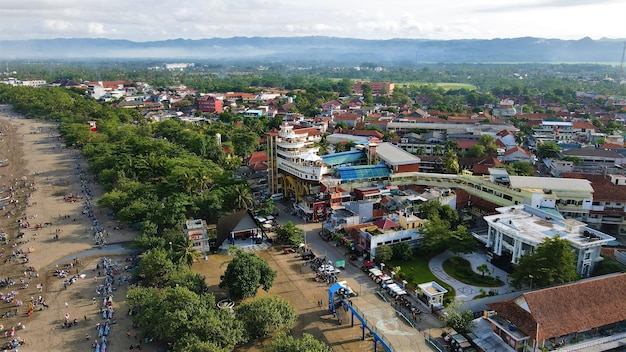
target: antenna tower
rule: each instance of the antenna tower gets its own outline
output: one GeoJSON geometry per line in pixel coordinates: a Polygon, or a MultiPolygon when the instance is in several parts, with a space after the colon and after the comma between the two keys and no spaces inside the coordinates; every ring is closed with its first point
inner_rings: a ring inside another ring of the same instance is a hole
{"type": "Polygon", "coordinates": [[[619,67],[619,75],[620,81],[623,81],[624,79],[624,54],[626,54],[626,43],[624,43],[624,49],[622,49],[622,62],[619,67]]]}

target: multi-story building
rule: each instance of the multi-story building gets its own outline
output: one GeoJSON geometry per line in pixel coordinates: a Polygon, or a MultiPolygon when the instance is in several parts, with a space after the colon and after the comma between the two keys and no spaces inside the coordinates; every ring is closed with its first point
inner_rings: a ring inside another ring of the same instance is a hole
{"type": "Polygon", "coordinates": [[[626,233],[626,176],[610,174],[605,176],[604,175],[574,174],[563,174],[563,177],[589,180],[594,191],[593,196],[593,201],[589,213],[583,220],[592,226],[610,234],[621,234],[626,233]]]}
{"type": "Polygon", "coordinates": [[[205,253],[209,251],[210,247],[209,248],[208,227],[206,221],[201,219],[195,219],[191,220],[188,220],[183,224],[184,236],[189,239],[193,242],[193,248],[201,252],[201,253],[205,253]]]}
{"type": "Polygon", "coordinates": [[[356,94],[363,94],[363,85],[369,85],[372,89],[372,94],[375,95],[382,95],[380,94],[388,95],[392,94],[396,84],[389,82],[355,82],[353,85],[353,92],[356,94]]]}
{"type": "Polygon", "coordinates": [[[578,141],[585,142],[591,140],[591,134],[595,132],[596,127],[587,122],[552,121],[543,121],[538,125],[533,128],[532,137],[537,144],[545,142],[573,142],[578,141]]]}
{"type": "Polygon", "coordinates": [[[200,97],[196,99],[196,103],[199,110],[203,112],[217,114],[223,112],[223,100],[218,98],[214,96],[208,96],[200,97]]]}
{"type": "Polygon", "coordinates": [[[377,247],[384,245],[391,246],[403,242],[407,242],[414,249],[418,247],[421,241],[421,235],[419,229],[425,221],[413,215],[396,215],[396,218],[383,218],[372,223],[371,226],[364,227],[360,229],[360,238],[357,246],[369,254],[371,259],[375,257],[377,247]]]}
{"type": "Polygon", "coordinates": [[[305,195],[319,193],[322,176],[328,173],[328,167],[322,162],[322,158],[318,154],[319,148],[315,144],[321,141],[321,132],[315,128],[310,127],[304,128],[297,128],[297,126],[282,124],[279,131],[273,130],[267,133],[268,168],[268,184],[270,193],[282,193],[286,196],[300,199],[305,195]]]}
{"type": "Polygon", "coordinates": [[[579,275],[586,277],[592,273],[595,265],[603,259],[600,254],[601,246],[615,240],[615,238],[597,230],[590,228],[585,223],[572,219],[565,219],[559,213],[549,209],[538,208],[523,204],[515,206],[497,208],[498,214],[483,217],[488,225],[488,232],[484,235],[473,234],[476,238],[487,246],[496,256],[510,258],[511,263],[517,263],[521,256],[533,252],[535,248],[547,238],[553,238],[557,236],[569,242],[576,255],[576,270],[579,275]]]}

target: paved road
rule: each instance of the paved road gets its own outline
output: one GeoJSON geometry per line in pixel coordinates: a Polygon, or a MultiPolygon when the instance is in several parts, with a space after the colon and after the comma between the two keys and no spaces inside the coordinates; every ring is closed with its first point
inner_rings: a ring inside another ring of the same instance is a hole
{"type": "Polygon", "coordinates": [[[506,272],[488,262],[487,256],[481,253],[462,254],[461,257],[469,261],[472,267],[477,272],[475,268],[482,264],[487,264],[492,275],[497,277],[506,282],[504,286],[494,288],[490,287],[479,287],[465,284],[449,276],[443,269],[443,262],[456,255],[449,251],[447,251],[431,259],[429,263],[429,269],[437,278],[453,287],[456,292],[455,300],[465,302],[473,300],[475,296],[479,295],[482,288],[486,291],[493,289],[498,290],[498,295],[508,294],[515,290],[509,286],[508,275],[506,272]]]}
{"type": "MultiPolygon", "coordinates": [[[[345,255],[347,249],[342,246],[336,246],[334,241],[326,242],[318,235],[322,228],[322,223],[308,223],[301,218],[291,215],[289,211],[291,206],[286,202],[276,202],[281,211],[277,220],[281,225],[291,221],[304,231],[306,240],[306,246],[318,256],[323,256],[328,260],[334,262],[342,260],[346,260],[346,265],[338,276],[340,281],[345,280],[351,288],[359,294],[358,299],[353,300],[354,305],[363,313],[370,324],[384,335],[384,339],[390,343],[395,350],[399,351],[408,350],[422,352],[431,351],[430,347],[424,340],[423,334],[428,330],[442,328],[442,322],[433,315],[424,313],[415,328],[411,328],[395,311],[391,304],[385,303],[375,292],[381,288],[361,270],[362,263],[358,261],[350,261],[345,255]]],[[[422,311],[427,311],[426,307],[422,305],[422,311]]]]}

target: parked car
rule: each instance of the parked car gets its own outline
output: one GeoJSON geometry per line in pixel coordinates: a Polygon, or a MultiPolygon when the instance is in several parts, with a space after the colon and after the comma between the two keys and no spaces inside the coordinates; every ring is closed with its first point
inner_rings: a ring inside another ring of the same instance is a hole
{"type": "Polygon", "coordinates": [[[283,199],[284,195],[281,193],[275,193],[277,194],[272,194],[270,197],[271,200],[279,200],[283,199]]]}
{"type": "Polygon", "coordinates": [[[320,237],[325,241],[329,241],[331,239],[331,235],[327,230],[323,230],[319,232],[320,237]]]}
{"type": "Polygon", "coordinates": [[[331,274],[339,274],[340,272],[340,270],[336,268],[331,265],[323,265],[318,268],[318,272],[322,273],[331,274]]]}

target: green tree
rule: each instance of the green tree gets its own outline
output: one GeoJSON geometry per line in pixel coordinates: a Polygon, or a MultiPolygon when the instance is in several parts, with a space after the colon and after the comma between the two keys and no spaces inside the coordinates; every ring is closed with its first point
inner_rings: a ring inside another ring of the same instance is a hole
{"type": "Polygon", "coordinates": [[[289,243],[293,245],[298,245],[304,242],[303,234],[304,234],[303,230],[297,227],[292,221],[288,221],[288,222],[280,227],[276,232],[277,235],[280,240],[289,243]]]}
{"type": "Polygon", "coordinates": [[[473,158],[481,158],[487,155],[486,151],[484,146],[480,144],[474,144],[467,152],[467,156],[473,158]]]}
{"type": "Polygon", "coordinates": [[[448,205],[445,205],[440,202],[436,200],[426,202],[422,203],[419,207],[419,214],[422,219],[427,219],[431,220],[435,218],[438,218],[451,225],[456,225],[459,220],[459,216],[457,211],[448,205]]]}
{"type": "Polygon", "coordinates": [[[560,284],[573,281],[579,277],[576,271],[576,255],[572,250],[569,242],[557,236],[551,238],[547,238],[535,248],[533,252],[520,257],[518,263],[514,266],[515,270],[510,276],[512,279],[511,285],[518,289],[525,285],[530,285],[531,279],[533,288],[546,287],[552,285],[560,284]]]}
{"type": "Polygon", "coordinates": [[[450,225],[448,222],[444,221],[437,217],[434,217],[425,223],[421,229],[422,241],[422,249],[428,253],[438,253],[446,249],[447,240],[450,229],[450,225]]]}
{"type": "Polygon", "coordinates": [[[332,349],[321,341],[318,340],[308,333],[304,333],[300,339],[282,332],[277,334],[269,345],[263,348],[263,352],[332,352],[332,349]]]}
{"type": "Polygon", "coordinates": [[[445,167],[446,172],[449,173],[454,174],[458,174],[459,172],[460,167],[458,161],[458,156],[456,152],[456,151],[451,148],[447,148],[445,153],[444,156],[443,160],[445,167]]]}
{"type": "Polygon", "coordinates": [[[487,264],[485,263],[478,265],[476,269],[480,272],[481,272],[482,276],[485,276],[485,274],[489,275],[491,273],[487,264]]]}
{"type": "Polygon", "coordinates": [[[229,262],[226,270],[221,277],[220,288],[227,288],[230,296],[234,299],[242,299],[254,296],[260,287],[267,292],[271,287],[276,277],[276,273],[264,259],[253,253],[249,253],[239,250],[235,250],[233,259],[229,262]]]}
{"type": "Polygon", "coordinates": [[[562,149],[557,143],[553,142],[545,142],[538,145],[536,154],[539,158],[543,159],[544,158],[558,158],[562,149]]]}
{"type": "Polygon", "coordinates": [[[148,337],[154,337],[171,344],[185,344],[185,341],[205,341],[231,351],[234,346],[246,341],[247,336],[242,322],[238,320],[229,312],[215,308],[215,298],[213,294],[197,294],[184,287],[167,287],[162,289],[139,287],[128,289],[127,301],[134,311],[133,320],[138,326],[142,334],[148,337]]]}
{"type": "Polygon", "coordinates": [[[444,239],[444,246],[448,248],[458,256],[461,253],[471,253],[476,247],[477,243],[473,236],[471,235],[466,227],[462,225],[458,225],[456,230],[451,231],[449,230],[447,235],[444,239]]]}
{"type": "Polygon", "coordinates": [[[150,283],[162,284],[167,281],[170,272],[174,270],[174,265],[165,249],[159,248],[153,248],[145,253],[138,264],[138,275],[150,283]]]}
{"type": "Polygon", "coordinates": [[[243,322],[250,337],[255,338],[264,337],[280,331],[284,331],[292,328],[297,317],[295,309],[288,301],[283,298],[276,296],[269,296],[255,299],[244,303],[236,309],[237,318],[243,322]]]}
{"type": "Polygon", "coordinates": [[[535,176],[535,171],[532,163],[523,161],[516,161],[506,166],[507,171],[510,175],[525,176],[535,176]]]}
{"type": "Polygon", "coordinates": [[[193,242],[190,238],[186,238],[181,241],[174,246],[173,261],[176,263],[185,265],[189,267],[202,256],[202,253],[193,247],[193,242]]]}
{"type": "Polygon", "coordinates": [[[413,255],[413,251],[410,245],[406,242],[401,242],[392,246],[393,258],[395,260],[405,261],[411,259],[413,255]]]}
{"type": "Polygon", "coordinates": [[[247,185],[242,183],[243,184],[238,184],[234,185],[233,190],[235,198],[235,204],[238,209],[246,209],[253,205],[253,200],[252,195],[250,189],[247,185]]]}
{"type": "Polygon", "coordinates": [[[373,100],[373,96],[372,94],[373,90],[370,84],[364,84],[360,87],[362,87],[363,97],[363,101],[364,105],[369,106],[373,105],[374,101],[373,100]]]}
{"type": "Polygon", "coordinates": [[[374,261],[378,263],[378,264],[382,263],[387,262],[392,259],[393,255],[393,251],[391,247],[387,245],[379,245],[381,246],[377,246],[375,253],[374,261]]]}
{"type": "Polygon", "coordinates": [[[471,310],[467,310],[460,312],[459,307],[461,306],[461,302],[453,302],[446,307],[446,314],[443,314],[440,316],[443,323],[447,326],[462,334],[465,334],[469,332],[473,329],[473,323],[474,315],[471,310]]]}

